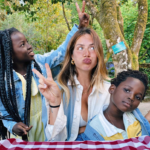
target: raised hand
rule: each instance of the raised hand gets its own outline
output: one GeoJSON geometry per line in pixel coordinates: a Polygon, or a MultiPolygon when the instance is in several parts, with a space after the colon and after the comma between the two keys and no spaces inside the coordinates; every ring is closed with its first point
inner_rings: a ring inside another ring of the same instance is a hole
{"type": "Polygon", "coordinates": [[[32,69],[32,70],[39,78],[39,86],[38,86],[40,91],[47,100],[49,101],[50,105],[55,106],[60,105],[61,101],[61,92],[59,88],[53,79],[52,76],[50,68],[48,64],[45,64],[47,74],[47,78],[46,78],[39,72],[35,69],[32,69]]]}
{"type": "Polygon", "coordinates": [[[12,130],[13,132],[14,133],[20,136],[28,135],[27,134],[27,132],[31,130],[32,126],[28,127],[28,126],[21,122],[20,122],[16,124],[15,124],[12,130]]]}
{"type": "Polygon", "coordinates": [[[82,8],[82,12],[80,9],[78,3],[76,3],[76,7],[78,14],[80,23],[79,21],[79,29],[86,27],[88,27],[89,23],[89,16],[86,12],[85,14],[85,1],[83,1],[82,8]]]}

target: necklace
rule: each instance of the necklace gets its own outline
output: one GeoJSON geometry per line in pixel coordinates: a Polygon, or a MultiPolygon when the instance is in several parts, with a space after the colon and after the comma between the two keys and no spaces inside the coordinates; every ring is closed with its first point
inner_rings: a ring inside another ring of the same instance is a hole
{"type": "Polygon", "coordinates": [[[27,73],[22,76],[24,77],[28,74],[27,73]]]}

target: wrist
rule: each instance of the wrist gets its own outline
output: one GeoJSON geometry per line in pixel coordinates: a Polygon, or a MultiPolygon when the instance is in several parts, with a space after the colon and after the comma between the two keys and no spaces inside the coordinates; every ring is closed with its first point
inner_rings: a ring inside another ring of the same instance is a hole
{"type": "Polygon", "coordinates": [[[53,106],[51,107],[55,106],[53,107],[58,106],[60,106],[61,102],[61,98],[57,99],[54,101],[53,102],[49,101],[49,106],[53,106]]]}
{"type": "Polygon", "coordinates": [[[54,108],[60,107],[60,103],[59,105],[54,105],[56,106],[52,105],[49,104],[49,107],[54,108]]]}

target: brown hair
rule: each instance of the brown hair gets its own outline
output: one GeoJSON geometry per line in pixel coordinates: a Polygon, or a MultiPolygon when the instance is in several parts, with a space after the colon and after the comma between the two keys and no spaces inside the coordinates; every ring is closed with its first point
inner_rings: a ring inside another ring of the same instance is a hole
{"type": "Polygon", "coordinates": [[[97,55],[98,61],[97,60],[97,65],[93,68],[92,73],[90,86],[91,86],[95,85],[97,90],[100,86],[100,83],[103,83],[103,79],[104,80],[108,79],[106,67],[104,62],[104,58],[102,45],[100,40],[97,34],[93,29],[85,28],[77,31],[71,39],[68,45],[65,57],[63,64],[62,70],[60,72],[58,76],[58,82],[62,88],[63,90],[61,91],[65,92],[67,100],[67,104],[68,102],[69,104],[70,94],[67,84],[69,80],[70,81],[73,88],[73,84],[75,84],[74,77],[74,75],[76,75],[78,76],[75,65],[72,65],[71,62],[72,58],[71,57],[73,53],[74,48],[77,40],[82,36],[86,34],[90,34],[93,39],[94,43],[94,48],[97,55]]]}

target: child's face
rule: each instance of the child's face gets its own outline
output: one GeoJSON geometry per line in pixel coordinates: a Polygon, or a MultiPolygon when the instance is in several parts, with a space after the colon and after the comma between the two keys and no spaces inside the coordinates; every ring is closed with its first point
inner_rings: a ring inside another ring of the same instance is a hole
{"type": "Polygon", "coordinates": [[[12,43],[13,49],[13,61],[22,62],[28,62],[32,60],[34,60],[34,55],[32,47],[28,42],[24,35],[22,33],[18,32],[14,32],[11,36],[12,43]]]}
{"type": "Polygon", "coordinates": [[[142,100],[144,95],[145,89],[145,87],[143,83],[138,79],[132,77],[128,77],[125,81],[120,83],[117,88],[115,85],[111,85],[109,89],[110,95],[111,93],[110,103],[111,103],[117,107],[120,111],[125,112],[132,111],[137,108],[139,104],[142,100]]]}

